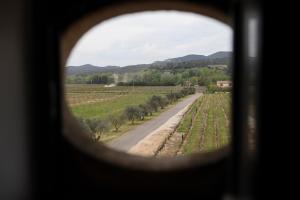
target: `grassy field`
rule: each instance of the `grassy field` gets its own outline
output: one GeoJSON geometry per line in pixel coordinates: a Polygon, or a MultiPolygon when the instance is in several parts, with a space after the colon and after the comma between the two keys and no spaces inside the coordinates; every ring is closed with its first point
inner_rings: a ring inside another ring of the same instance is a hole
{"type": "MultiPolygon", "coordinates": [[[[104,119],[111,115],[119,115],[123,113],[124,109],[128,106],[133,106],[145,103],[152,95],[164,95],[171,92],[175,92],[181,90],[181,87],[169,86],[137,86],[133,87],[129,86],[105,87],[102,85],[78,84],[67,84],[65,87],[65,93],[67,102],[74,116],[82,118],[100,118],[104,119]]],[[[154,116],[147,116],[144,121],[136,121],[134,125],[131,125],[129,122],[123,125],[118,132],[111,130],[104,134],[102,141],[108,141],[114,138],[119,136],[145,121],[150,119],[160,114],[164,110],[160,110],[152,115],[154,116]]],[[[168,107],[164,109],[165,111],[168,107]]]]}
{"type": "Polygon", "coordinates": [[[185,136],[185,141],[183,145],[183,154],[188,154],[196,152],[206,152],[215,150],[229,143],[230,141],[230,112],[231,98],[229,93],[216,93],[214,94],[205,94],[194,103],[189,111],[182,120],[177,130],[178,132],[182,132],[185,136]]]}

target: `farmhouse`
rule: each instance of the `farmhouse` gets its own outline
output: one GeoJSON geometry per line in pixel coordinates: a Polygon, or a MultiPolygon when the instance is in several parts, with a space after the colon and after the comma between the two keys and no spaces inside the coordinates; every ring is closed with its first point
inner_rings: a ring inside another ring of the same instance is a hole
{"type": "Polygon", "coordinates": [[[232,87],[232,81],[217,81],[217,87],[224,88],[232,87]]]}

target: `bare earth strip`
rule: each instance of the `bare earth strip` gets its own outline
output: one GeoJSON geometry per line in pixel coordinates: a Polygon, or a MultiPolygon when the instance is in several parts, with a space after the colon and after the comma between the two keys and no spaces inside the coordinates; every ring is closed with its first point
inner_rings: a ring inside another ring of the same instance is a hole
{"type": "Polygon", "coordinates": [[[183,134],[175,131],[167,140],[164,145],[162,149],[157,153],[156,157],[169,157],[176,156],[180,148],[183,141],[183,134]]]}
{"type": "Polygon", "coordinates": [[[202,95],[198,93],[193,95],[192,95],[180,102],[176,105],[170,109],[153,119],[135,128],[135,129],[108,143],[108,146],[118,150],[125,151],[129,153],[145,156],[154,156],[177,126],[185,113],[193,102],[202,95]]]}

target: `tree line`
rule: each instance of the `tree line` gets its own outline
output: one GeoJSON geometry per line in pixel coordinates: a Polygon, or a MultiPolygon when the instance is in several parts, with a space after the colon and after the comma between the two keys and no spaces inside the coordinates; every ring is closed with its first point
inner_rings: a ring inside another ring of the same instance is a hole
{"type": "Polygon", "coordinates": [[[204,67],[202,68],[183,69],[163,70],[165,71],[155,69],[155,70],[151,69],[145,70],[132,76],[131,79],[126,82],[118,82],[117,85],[122,86],[128,86],[132,85],[139,86],[167,86],[184,85],[187,80],[193,85],[207,86],[213,84],[217,81],[222,80],[230,80],[232,76],[224,70],[208,67],[204,67]]]}
{"type": "Polygon", "coordinates": [[[211,65],[220,65],[220,64],[229,66],[227,67],[230,68],[231,68],[231,58],[229,57],[225,58],[219,58],[207,59],[190,61],[176,62],[158,62],[151,64],[151,68],[155,69],[168,70],[184,69],[199,68],[205,67],[211,65]]]}
{"type": "Polygon", "coordinates": [[[66,81],[64,81],[68,84],[109,84],[114,83],[114,79],[112,74],[110,73],[98,73],[100,74],[86,75],[87,74],[81,75],[71,75],[66,77],[66,81]]]}
{"type": "Polygon", "coordinates": [[[228,70],[228,68],[222,69],[211,67],[200,67],[196,68],[177,68],[165,69],[163,70],[159,68],[155,69],[148,69],[137,72],[132,73],[118,74],[119,80],[115,81],[112,73],[103,73],[91,75],[75,75],[67,76],[66,81],[67,84],[108,84],[115,83],[120,86],[129,86],[133,85],[140,86],[168,86],[183,85],[187,81],[191,82],[193,86],[194,85],[207,86],[214,83],[219,80],[231,80],[231,74],[228,70]]]}
{"type": "Polygon", "coordinates": [[[188,87],[181,90],[177,92],[170,92],[164,96],[154,95],[150,97],[146,103],[135,106],[127,106],[121,115],[110,115],[105,119],[95,118],[89,119],[77,118],[81,126],[89,135],[94,141],[99,141],[105,132],[109,131],[112,129],[117,132],[118,132],[122,125],[128,122],[134,124],[136,120],[142,121],[148,116],[152,116],[154,113],[159,111],[159,109],[163,109],[170,104],[174,103],[179,99],[188,95],[195,93],[195,87],[188,87]]]}

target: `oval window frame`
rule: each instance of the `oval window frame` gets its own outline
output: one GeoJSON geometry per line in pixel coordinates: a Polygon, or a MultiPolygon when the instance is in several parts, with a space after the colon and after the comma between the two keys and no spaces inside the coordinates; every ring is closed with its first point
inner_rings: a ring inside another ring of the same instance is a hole
{"type": "MultiPolygon", "coordinates": [[[[226,145],[226,146],[212,152],[200,153],[196,153],[189,155],[174,157],[158,158],[137,156],[114,150],[100,143],[95,143],[91,141],[81,128],[71,113],[65,99],[64,86],[62,86],[61,103],[62,103],[63,135],[73,145],[82,152],[104,162],[123,167],[137,170],[152,171],[188,170],[194,168],[206,166],[210,164],[214,164],[228,157],[231,151],[231,144],[226,145]]],[[[64,85],[65,71],[64,66],[71,51],[81,37],[90,29],[101,22],[111,18],[126,14],[148,11],[170,10],[174,10],[198,14],[213,18],[226,24],[231,27],[232,27],[229,16],[220,10],[208,5],[183,1],[168,1],[150,2],[140,1],[142,2],[130,3],[120,3],[116,5],[110,5],[102,7],[82,17],[67,27],[67,28],[63,33],[60,40],[61,70],[62,77],[60,77],[64,85]]]]}

